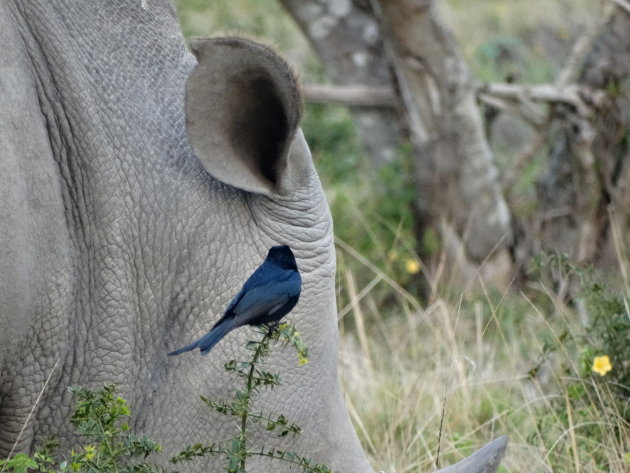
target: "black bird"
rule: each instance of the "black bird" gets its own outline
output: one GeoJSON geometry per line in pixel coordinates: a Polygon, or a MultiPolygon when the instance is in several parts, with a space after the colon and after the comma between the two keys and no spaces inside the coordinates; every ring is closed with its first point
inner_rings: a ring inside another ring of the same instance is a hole
{"type": "Polygon", "coordinates": [[[301,279],[293,252],[287,245],[280,245],[272,247],[269,251],[266,259],[247,280],[238,294],[232,299],[221,318],[208,333],[196,341],[184,347],[169,353],[168,356],[177,355],[199,347],[202,355],[207,355],[212,348],[228,333],[234,329],[247,324],[252,325],[259,325],[277,322],[292,310],[297,303],[301,292],[301,279]]]}

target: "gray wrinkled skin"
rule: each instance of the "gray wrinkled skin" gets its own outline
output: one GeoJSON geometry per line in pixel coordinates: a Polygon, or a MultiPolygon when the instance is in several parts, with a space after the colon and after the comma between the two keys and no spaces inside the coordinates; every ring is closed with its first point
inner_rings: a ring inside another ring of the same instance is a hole
{"type": "MultiPolygon", "coordinates": [[[[269,360],[270,368],[282,373],[283,387],[262,393],[254,409],[282,413],[302,427],[303,434],[295,439],[258,438],[255,444],[292,449],[347,473],[371,473],[343,403],[337,376],[338,339],[334,283],[335,263],[330,214],[299,125],[300,96],[290,68],[270,50],[241,39],[202,40],[192,45],[195,57],[186,50],[173,7],[167,0],[0,0],[0,275],[0,457],[5,457],[15,444],[18,451],[33,451],[36,439],[56,432],[67,445],[73,441],[68,420],[72,407],[66,386],[80,384],[93,388],[114,382],[134,410],[132,430],[149,434],[163,445],[165,458],[190,443],[219,441],[235,435],[236,423],[209,411],[199,400],[199,394],[219,401],[233,393],[234,381],[222,370],[226,360],[244,358],[244,342],[254,334],[246,326],[229,334],[205,359],[195,352],[168,359],[166,353],[204,334],[221,315],[226,305],[274,244],[289,244],[296,255],[303,283],[300,301],[289,317],[298,325],[309,348],[310,363],[300,368],[292,350],[276,352],[269,360]],[[49,383],[33,409],[47,379],[49,383]]],[[[494,472],[507,445],[501,437],[447,471],[494,472]]],[[[286,465],[252,460],[251,472],[286,471],[286,465]]],[[[192,471],[217,471],[217,458],[191,464],[192,471]]]]}
{"type": "MultiPolygon", "coordinates": [[[[337,333],[334,288],[335,263],[330,214],[301,132],[289,129],[288,165],[278,170],[276,186],[267,195],[249,193],[215,180],[189,147],[186,137],[184,99],[186,81],[196,62],[186,48],[171,4],[163,1],[148,0],[146,10],[139,1],[3,0],[0,4],[0,45],[0,72],[0,156],[2,160],[0,215],[2,234],[0,296],[0,456],[7,456],[54,364],[59,363],[19,443],[19,450],[32,450],[35,437],[59,432],[68,439],[71,400],[65,387],[79,383],[93,387],[115,382],[135,413],[132,427],[157,439],[168,454],[192,442],[225,439],[236,431],[234,423],[210,412],[199,400],[199,394],[216,399],[225,398],[233,384],[221,367],[230,358],[243,356],[243,342],[254,333],[247,327],[229,334],[207,359],[193,353],[167,360],[166,353],[206,332],[250,273],[259,265],[272,245],[285,242],[294,249],[303,280],[302,297],[290,317],[299,327],[310,350],[310,364],[298,368],[296,354],[287,349],[272,357],[273,368],[283,373],[283,387],[262,394],[258,408],[284,414],[303,427],[304,435],[281,443],[346,472],[371,472],[352,428],[341,397],[336,373],[337,333]]],[[[283,471],[278,462],[267,466],[252,464],[253,471],[283,471]]],[[[220,123],[196,125],[213,127],[207,133],[222,133],[220,123]]]]}

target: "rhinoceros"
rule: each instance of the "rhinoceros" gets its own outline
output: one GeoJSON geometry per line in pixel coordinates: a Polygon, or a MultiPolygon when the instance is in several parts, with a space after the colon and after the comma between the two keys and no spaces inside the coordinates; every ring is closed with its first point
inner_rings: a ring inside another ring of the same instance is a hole
{"type": "MultiPolygon", "coordinates": [[[[131,429],[148,433],[172,453],[192,442],[227,439],[235,429],[229,419],[212,412],[199,401],[199,395],[220,399],[229,396],[234,384],[222,364],[241,353],[251,330],[234,330],[208,358],[193,354],[167,359],[167,352],[207,331],[240,286],[274,244],[288,244],[296,255],[303,282],[300,301],[291,315],[310,351],[310,363],[299,368],[294,355],[284,350],[271,355],[270,362],[283,376],[282,387],[260,393],[258,407],[283,414],[301,426],[303,435],[268,442],[296,451],[346,473],[372,472],[344,406],[337,374],[338,333],[335,300],[335,260],[331,216],[300,125],[300,89],[288,64],[269,48],[239,37],[197,40],[188,52],[172,3],[165,0],[6,0],[0,1],[0,233],[0,457],[12,450],[32,452],[37,439],[53,433],[72,444],[70,385],[98,386],[115,383],[135,412],[131,429]]],[[[505,448],[505,438],[498,439],[450,471],[494,471],[505,448]]],[[[261,460],[252,471],[282,471],[282,465],[261,460]]],[[[217,458],[192,466],[200,471],[218,470],[217,458]]]]}

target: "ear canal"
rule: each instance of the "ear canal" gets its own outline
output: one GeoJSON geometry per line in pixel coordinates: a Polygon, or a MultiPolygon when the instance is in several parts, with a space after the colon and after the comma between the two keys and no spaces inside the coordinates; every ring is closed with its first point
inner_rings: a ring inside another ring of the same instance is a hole
{"type": "Polygon", "coordinates": [[[286,62],[269,48],[242,38],[216,38],[212,39],[192,39],[191,48],[199,61],[186,83],[186,123],[189,142],[207,172],[222,182],[247,191],[268,195],[280,192],[280,183],[288,167],[288,152],[301,116],[301,97],[296,79],[286,62]]]}

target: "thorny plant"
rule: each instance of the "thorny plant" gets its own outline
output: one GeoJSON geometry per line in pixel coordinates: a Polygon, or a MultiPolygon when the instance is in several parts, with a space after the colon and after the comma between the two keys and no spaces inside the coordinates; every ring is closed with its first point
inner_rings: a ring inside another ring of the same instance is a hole
{"type": "Polygon", "coordinates": [[[55,455],[59,442],[53,437],[46,438],[32,456],[21,453],[7,460],[0,460],[1,472],[26,473],[31,470],[41,473],[163,473],[162,468],[144,461],[149,454],[162,451],[160,445],[143,434],[139,436],[130,432],[129,424],[123,420],[132,415],[125,399],[118,395],[114,385],[107,385],[97,392],[81,386],[68,388],[76,402],[76,408],[70,420],[77,435],[88,440],[75,447],[60,462],[55,455]]]}
{"type": "MultiPolygon", "coordinates": [[[[124,420],[132,415],[126,400],[118,395],[114,385],[106,385],[101,390],[95,391],[79,386],[68,388],[78,403],[70,421],[75,428],[75,434],[88,440],[73,448],[60,462],[55,454],[60,442],[52,438],[46,439],[32,456],[21,453],[9,459],[0,460],[0,471],[10,473],[166,473],[163,467],[145,461],[150,454],[161,452],[160,445],[145,435],[138,436],[130,432],[129,424],[124,420]]],[[[237,419],[238,431],[234,437],[224,442],[190,445],[170,460],[174,464],[209,455],[224,455],[227,460],[227,473],[247,473],[247,461],[250,457],[257,456],[283,461],[299,467],[306,473],[332,473],[331,469],[297,453],[276,448],[252,447],[250,436],[252,425],[263,425],[266,431],[277,432],[280,437],[300,434],[301,428],[282,415],[252,411],[252,402],[264,386],[271,389],[281,384],[281,375],[260,369],[261,364],[270,353],[276,344],[283,346],[291,345],[297,352],[299,365],[304,365],[309,361],[307,348],[294,326],[284,323],[276,327],[262,327],[258,332],[262,338],[258,341],[247,341],[246,349],[252,354],[248,361],[231,360],[225,364],[225,370],[243,379],[243,388],[236,391],[233,398],[225,402],[218,402],[200,397],[208,407],[224,415],[237,419]]]]}
{"type": "Polygon", "coordinates": [[[295,452],[261,446],[252,446],[250,440],[251,425],[263,425],[266,431],[277,432],[280,437],[301,434],[301,429],[297,424],[289,422],[285,415],[252,411],[252,401],[259,394],[262,387],[273,389],[281,384],[280,375],[261,369],[260,365],[271,352],[272,346],[278,343],[284,346],[291,345],[297,352],[299,365],[308,363],[308,350],[295,326],[283,323],[275,327],[264,326],[256,332],[263,336],[259,341],[249,340],[245,346],[252,356],[246,361],[229,360],[224,366],[226,371],[235,375],[243,380],[243,389],[236,390],[233,398],[226,402],[218,402],[201,397],[202,401],[210,408],[221,414],[235,418],[239,427],[237,434],[225,443],[197,444],[188,447],[171,459],[174,464],[210,454],[224,455],[228,459],[227,473],[245,473],[247,469],[247,460],[252,456],[264,457],[283,461],[299,467],[306,473],[332,473],[331,469],[295,452]]]}

